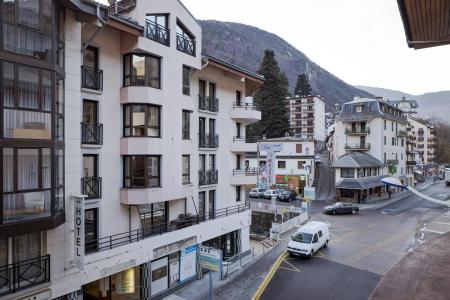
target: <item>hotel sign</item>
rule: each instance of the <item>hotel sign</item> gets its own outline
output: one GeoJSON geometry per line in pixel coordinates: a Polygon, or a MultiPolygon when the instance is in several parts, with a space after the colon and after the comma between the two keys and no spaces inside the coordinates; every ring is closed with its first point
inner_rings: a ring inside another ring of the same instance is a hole
{"type": "Polygon", "coordinates": [[[84,212],[84,205],[85,195],[79,195],[73,196],[74,202],[74,259],[73,261],[76,268],[83,271],[84,269],[85,244],[85,230],[84,226],[85,222],[84,217],[85,217],[84,212]]]}

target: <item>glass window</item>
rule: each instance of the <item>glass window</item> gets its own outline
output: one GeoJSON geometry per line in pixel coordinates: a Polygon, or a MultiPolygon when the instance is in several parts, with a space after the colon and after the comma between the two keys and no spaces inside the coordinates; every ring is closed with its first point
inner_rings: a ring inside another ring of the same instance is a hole
{"type": "Polygon", "coordinates": [[[14,107],[15,105],[15,86],[14,88],[15,83],[14,64],[5,62],[3,62],[3,102],[5,107],[14,107]]]}
{"type": "Polygon", "coordinates": [[[191,139],[190,138],[190,112],[188,111],[184,111],[183,109],[182,116],[182,139],[187,140],[191,139]]]}
{"type": "Polygon", "coordinates": [[[236,200],[237,202],[241,201],[241,186],[236,186],[236,200]]]}
{"type": "Polygon", "coordinates": [[[18,93],[19,107],[23,108],[34,109],[40,109],[39,100],[39,73],[38,69],[24,66],[18,66],[18,93]]]}
{"type": "Polygon", "coordinates": [[[39,149],[17,149],[18,156],[17,160],[18,188],[20,190],[32,190],[38,188],[39,153],[39,149]]]}
{"type": "Polygon", "coordinates": [[[160,137],[160,133],[161,129],[160,126],[161,122],[160,117],[160,106],[137,104],[131,104],[129,105],[125,105],[124,110],[124,136],[128,137],[132,136],[137,137],[160,137]]]}
{"type": "Polygon", "coordinates": [[[12,192],[14,188],[13,185],[13,164],[14,166],[13,159],[13,149],[11,148],[3,148],[3,192],[12,192]]]}
{"type": "Polygon", "coordinates": [[[286,161],[278,161],[278,168],[283,169],[287,168],[286,167],[286,161]]]}
{"type": "Polygon", "coordinates": [[[51,33],[52,17],[52,0],[42,0],[42,12],[43,18],[42,22],[43,28],[42,26],[42,31],[46,33],[51,33]]]}
{"type": "Polygon", "coordinates": [[[15,0],[3,0],[3,21],[11,24],[14,23],[15,19],[15,0]]]}
{"type": "Polygon", "coordinates": [[[161,156],[125,156],[124,159],[124,187],[129,188],[151,188],[160,186],[160,164],[161,156]]]}
{"type": "Polygon", "coordinates": [[[42,110],[47,111],[51,111],[52,90],[52,85],[51,72],[46,70],[42,70],[42,99],[43,105],[42,110]]]}
{"type": "Polygon", "coordinates": [[[183,86],[182,93],[185,95],[190,95],[190,68],[185,66],[183,66],[182,75],[182,82],[183,86]]]}
{"type": "Polygon", "coordinates": [[[39,29],[40,13],[39,1],[21,0],[17,0],[18,4],[18,22],[23,25],[37,29],[39,29]]]}
{"type": "Polygon", "coordinates": [[[147,171],[148,181],[147,186],[150,187],[159,187],[160,185],[160,160],[159,156],[151,156],[147,158],[148,162],[147,163],[147,171]]]}
{"type": "Polygon", "coordinates": [[[302,144],[296,144],[296,153],[302,153],[302,144]]]}
{"type": "Polygon", "coordinates": [[[189,184],[190,182],[190,156],[188,155],[183,155],[182,158],[182,183],[185,184],[189,184]]]}
{"type": "Polygon", "coordinates": [[[354,178],[354,169],[350,168],[342,168],[340,169],[341,171],[341,177],[344,178],[354,178]]]}
{"type": "Polygon", "coordinates": [[[26,261],[31,259],[41,257],[41,233],[39,232],[30,234],[13,237],[13,262],[19,262],[26,261]]]}
{"type": "Polygon", "coordinates": [[[155,88],[160,88],[161,84],[160,75],[161,59],[153,56],[140,54],[129,54],[124,56],[124,86],[149,86],[155,88]]]}
{"type": "Polygon", "coordinates": [[[96,208],[92,209],[86,209],[85,212],[85,252],[88,253],[94,252],[97,250],[98,246],[98,210],[99,209],[96,208]]]}

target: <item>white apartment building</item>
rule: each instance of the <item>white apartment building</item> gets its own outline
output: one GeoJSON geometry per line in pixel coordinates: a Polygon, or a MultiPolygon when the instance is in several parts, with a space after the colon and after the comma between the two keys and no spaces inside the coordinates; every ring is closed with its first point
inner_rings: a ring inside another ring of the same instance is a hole
{"type": "Polygon", "coordinates": [[[117,9],[109,9],[91,1],[77,0],[63,1],[43,0],[32,6],[22,6],[16,1],[0,1],[3,8],[20,17],[6,21],[11,32],[0,51],[3,96],[1,110],[5,120],[1,135],[3,197],[0,228],[0,264],[8,273],[19,272],[19,276],[0,281],[0,295],[6,298],[63,299],[148,299],[196,277],[200,271],[197,259],[199,244],[220,248],[226,260],[249,249],[250,212],[244,201],[243,184],[256,184],[256,172],[241,172],[238,163],[246,151],[256,151],[256,145],[244,137],[245,126],[262,118],[249,97],[264,81],[260,76],[212,57],[201,58],[201,28],[189,11],[178,0],[120,1],[117,9]],[[22,44],[13,35],[23,31],[31,35],[23,25],[34,27],[34,42],[22,44]]]}
{"type": "Polygon", "coordinates": [[[356,99],[343,105],[340,113],[336,118],[333,146],[334,160],[333,167],[337,169],[336,174],[346,174],[342,176],[336,176],[337,198],[348,198],[355,201],[361,202],[373,195],[381,196],[385,190],[376,190],[376,188],[382,187],[381,176],[392,176],[398,178],[401,182],[406,182],[406,126],[407,122],[406,117],[401,110],[379,99],[361,98],[356,99]],[[352,152],[363,152],[373,157],[375,160],[359,157],[363,161],[358,161],[359,168],[352,163],[356,159],[345,157],[346,162],[339,161],[352,152]],[[362,169],[357,173],[355,169],[362,169]],[[383,163],[381,167],[379,162],[383,163]]]}
{"type": "MultiPolygon", "coordinates": [[[[291,189],[301,193],[305,186],[312,186],[314,178],[314,173],[315,141],[296,138],[294,137],[285,137],[283,138],[277,138],[261,140],[260,139],[259,144],[280,144],[283,150],[275,153],[275,161],[274,165],[275,179],[275,185],[279,187],[283,187],[291,189]]],[[[246,165],[252,169],[261,167],[266,164],[267,160],[265,151],[260,151],[259,155],[255,152],[247,154],[247,160],[246,165]]]]}
{"type": "Polygon", "coordinates": [[[417,153],[419,157],[418,164],[427,165],[433,165],[436,161],[436,133],[434,127],[431,125],[410,115],[408,117],[408,125],[409,123],[411,137],[414,141],[413,146],[413,151],[417,153]]]}
{"type": "Polygon", "coordinates": [[[319,96],[295,96],[286,98],[290,121],[290,128],[295,137],[302,139],[314,139],[318,141],[324,142],[326,137],[325,108],[325,100],[319,96]]]}

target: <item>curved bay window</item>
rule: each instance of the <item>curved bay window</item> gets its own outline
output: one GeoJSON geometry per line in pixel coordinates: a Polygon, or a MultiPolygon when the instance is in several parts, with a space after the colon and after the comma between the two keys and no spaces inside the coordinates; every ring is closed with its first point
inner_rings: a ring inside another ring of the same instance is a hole
{"type": "Polygon", "coordinates": [[[159,106],[143,104],[128,104],[124,106],[124,137],[153,137],[158,138],[160,137],[161,129],[160,107],[159,106]]]}
{"type": "Polygon", "coordinates": [[[155,56],[144,54],[131,53],[131,54],[124,55],[124,86],[146,86],[161,89],[161,59],[155,56]]]}
{"type": "Polygon", "coordinates": [[[138,155],[134,156],[124,156],[124,188],[153,188],[161,186],[161,156],[151,156],[138,155]]]}

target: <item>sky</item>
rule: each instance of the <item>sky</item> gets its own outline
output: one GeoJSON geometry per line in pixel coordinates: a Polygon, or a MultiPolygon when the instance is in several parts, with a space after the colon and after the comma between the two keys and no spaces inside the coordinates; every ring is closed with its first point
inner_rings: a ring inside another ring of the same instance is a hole
{"type": "Polygon", "coordinates": [[[181,0],[197,19],[210,19],[242,23],[258,27],[278,35],[308,56],[311,60],[348,83],[354,85],[364,85],[398,90],[415,95],[444,90],[450,90],[450,45],[420,50],[415,50],[408,48],[396,0],[181,0]]]}

